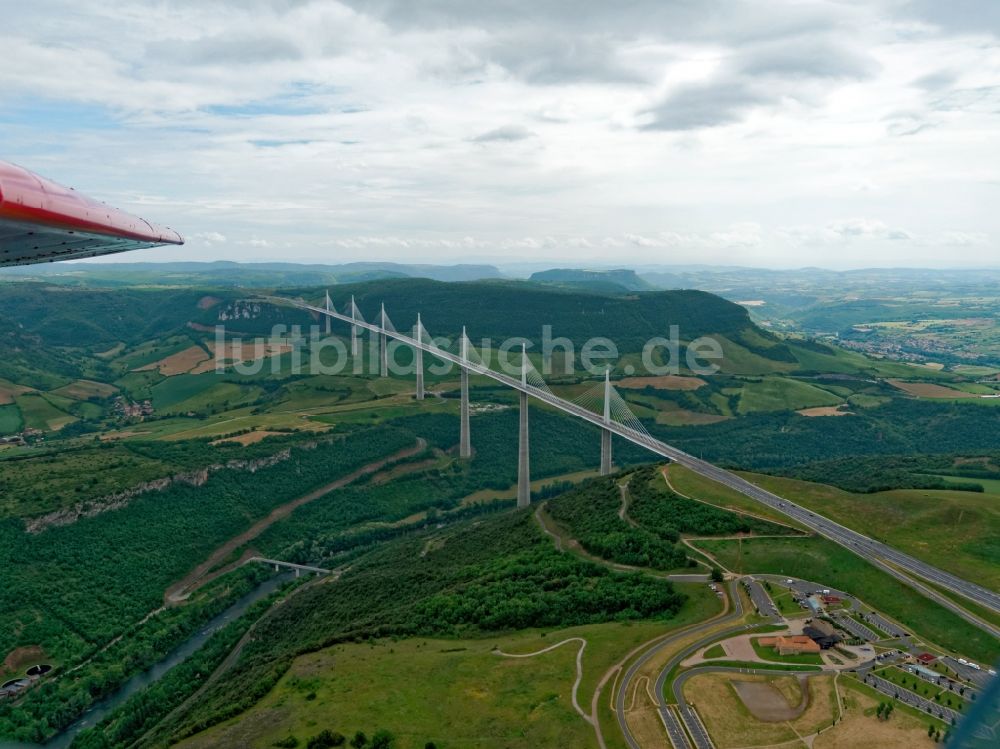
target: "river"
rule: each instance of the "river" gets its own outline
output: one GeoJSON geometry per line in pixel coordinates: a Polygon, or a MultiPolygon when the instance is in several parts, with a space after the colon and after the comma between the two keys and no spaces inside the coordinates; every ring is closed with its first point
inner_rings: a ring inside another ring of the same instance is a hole
{"type": "Polygon", "coordinates": [[[207,623],[148,670],[134,676],[124,683],[118,691],[94,704],[85,714],[64,731],[43,744],[22,743],[0,739],[0,749],[67,749],[80,732],[99,723],[105,716],[128,699],[133,694],[158,681],[168,672],[198,651],[213,634],[229,623],[242,616],[252,604],[274,592],[280,585],[294,577],[291,572],[278,575],[266,580],[207,623]]]}

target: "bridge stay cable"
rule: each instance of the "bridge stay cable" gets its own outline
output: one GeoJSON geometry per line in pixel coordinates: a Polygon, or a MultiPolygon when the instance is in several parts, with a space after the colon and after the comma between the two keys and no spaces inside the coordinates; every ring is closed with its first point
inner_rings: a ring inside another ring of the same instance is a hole
{"type": "Polygon", "coordinates": [[[610,431],[614,434],[768,506],[860,556],[905,584],[921,592],[994,637],[1000,637],[1000,628],[960,606],[920,581],[924,579],[996,613],[1000,613],[1000,594],[915,558],[908,554],[851,529],[751,483],[739,475],[723,469],[652,437],[619,396],[611,396],[611,412],[614,418],[606,422],[603,415],[514,377],[462,359],[431,342],[427,343],[397,332],[389,332],[378,325],[361,321],[360,316],[344,315],[298,299],[264,296],[264,300],[282,306],[290,306],[333,317],[376,333],[383,333],[404,343],[419,346],[436,357],[484,375],[512,388],[531,395],[557,409],[610,431]]]}

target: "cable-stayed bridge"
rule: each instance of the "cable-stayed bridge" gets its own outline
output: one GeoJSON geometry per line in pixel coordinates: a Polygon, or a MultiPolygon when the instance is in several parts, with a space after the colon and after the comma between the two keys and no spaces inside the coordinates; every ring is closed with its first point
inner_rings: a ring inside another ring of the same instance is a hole
{"type": "Polygon", "coordinates": [[[266,297],[271,303],[305,310],[350,324],[351,354],[357,357],[360,330],[368,330],[378,341],[380,374],[388,376],[387,345],[389,338],[415,349],[416,398],[424,398],[423,353],[458,366],[461,374],[461,404],[460,453],[463,458],[471,456],[468,380],[470,373],[484,376],[518,391],[520,395],[518,506],[530,504],[528,398],[534,398],[558,410],[597,426],[601,431],[601,473],[611,472],[611,435],[616,435],[766,505],[857,554],[880,569],[939,603],[986,632],[1000,638],[999,628],[963,608],[937,590],[932,585],[963,597],[995,613],[1000,613],[1000,594],[928,564],[881,542],[857,532],[753,484],[738,475],[688,454],[650,435],[613,388],[607,375],[604,382],[584,394],[576,402],[554,395],[522,350],[520,378],[497,371],[486,365],[471,346],[464,330],[460,342],[460,352],[456,354],[439,347],[429,335],[418,317],[411,336],[399,332],[390,321],[383,304],[374,323],[365,321],[352,296],[345,314],[336,311],[327,293],[323,307],[300,300],[266,297]],[[596,402],[604,408],[599,412],[591,408],[596,402]]]}

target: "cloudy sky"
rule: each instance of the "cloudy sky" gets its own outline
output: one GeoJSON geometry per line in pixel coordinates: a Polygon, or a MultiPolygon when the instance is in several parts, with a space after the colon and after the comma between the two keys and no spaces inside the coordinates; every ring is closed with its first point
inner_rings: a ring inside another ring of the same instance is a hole
{"type": "Polygon", "coordinates": [[[994,0],[615,0],[118,0],[4,0],[0,78],[0,156],[183,233],[186,247],[135,252],[131,259],[469,261],[542,261],[577,265],[704,262],[779,267],[1000,266],[1000,4],[994,0]]]}

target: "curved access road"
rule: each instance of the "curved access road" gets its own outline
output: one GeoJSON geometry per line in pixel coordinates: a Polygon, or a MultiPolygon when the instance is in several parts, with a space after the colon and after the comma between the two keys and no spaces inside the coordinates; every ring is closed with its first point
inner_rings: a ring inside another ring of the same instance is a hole
{"type": "MultiPolygon", "coordinates": [[[[665,648],[697,632],[706,630],[728,621],[738,621],[744,614],[742,600],[739,595],[737,580],[732,580],[729,586],[729,599],[732,604],[732,611],[719,618],[711,619],[683,629],[669,635],[658,641],[641,654],[624,673],[615,696],[614,706],[618,725],[630,749],[643,749],[632,734],[626,719],[626,697],[633,681],[641,668],[665,648]]],[[[662,697],[662,684],[672,667],[673,659],[657,680],[657,698],[661,704],[658,707],[662,719],[669,725],[670,716],[665,714],[666,705],[662,697]]],[[[732,632],[742,631],[745,627],[741,625],[722,632],[714,632],[697,642],[701,643],[706,639],[714,639],[732,632]]]]}

